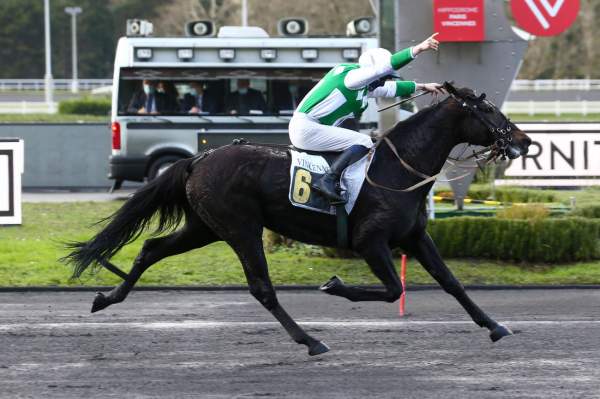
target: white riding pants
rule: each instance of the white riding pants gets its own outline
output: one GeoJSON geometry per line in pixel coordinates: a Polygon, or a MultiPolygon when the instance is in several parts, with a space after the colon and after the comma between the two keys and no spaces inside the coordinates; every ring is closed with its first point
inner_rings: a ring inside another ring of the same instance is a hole
{"type": "Polygon", "coordinates": [[[345,150],[353,145],[361,145],[368,148],[373,147],[373,142],[369,136],[355,131],[339,127],[324,125],[303,113],[295,112],[289,123],[289,134],[291,142],[296,148],[315,151],[341,151],[345,150]]]}

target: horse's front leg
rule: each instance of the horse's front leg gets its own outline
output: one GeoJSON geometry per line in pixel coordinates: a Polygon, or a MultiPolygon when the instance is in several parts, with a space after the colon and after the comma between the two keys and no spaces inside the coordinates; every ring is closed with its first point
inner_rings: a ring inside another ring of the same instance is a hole
{"type": "Polygon", "coordinates": [[[384,239],[372,239],[372,244],[365,248],[360,250],[361,255],[364,257],[373,273],[381,280],[385,287],[383,290],[379,289],[367,289],[345,285],[341,279],[336,276],[332,277],[329,281],[321,286],[321,290],[329,294],[344,297],[352,301],[376,301],[395,302],[402,294],[402,286],[394,265],[393,258],[390,250],[384,239]]]}
{"type": "Polygon", "coordinates": [[[455,297],[472,318],[475,323],[481,327],[489,328],[491,340],[495,342],[505,336],[512,335],[510,329],[498,323],[491,318],[472,301],[465,291],[464,287],[455,277],[445,264],[438,251],[431,237],[424,231],[418,234],[410,244],[406,246],[419,261],[428,272],[440,285],[446,292],[455,297]]]}

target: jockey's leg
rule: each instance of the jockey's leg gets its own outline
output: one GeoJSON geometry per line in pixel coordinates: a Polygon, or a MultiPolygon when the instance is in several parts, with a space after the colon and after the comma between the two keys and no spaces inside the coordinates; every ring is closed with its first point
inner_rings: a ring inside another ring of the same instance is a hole
{"type": "Polygon", "coordinates": [[[346,199],[340,195],[339,184],[342,172],[349,166],[363,158],[368,153],[369,148],[359,145],[353,145],[345,150],[332,164],[328,173],[324,175],[312,185],[314,189],[322,194],[334,203],[345,203],[346,199]]]}
{"type": "Polygon", "coordinates": [[[369,149],[373,146],[373,142],[369,136],[352,130],[334,126],[323,125],[305,115],[294,115],[290,123],[290,139],[296,148],[316,151],[343,152],[331,166],[331,171],[314,183],[313,188],[321,193],[333,202],[342,203],[346,200],[340,196],[336,186],[344,169],[367,154],[369,149]]]}

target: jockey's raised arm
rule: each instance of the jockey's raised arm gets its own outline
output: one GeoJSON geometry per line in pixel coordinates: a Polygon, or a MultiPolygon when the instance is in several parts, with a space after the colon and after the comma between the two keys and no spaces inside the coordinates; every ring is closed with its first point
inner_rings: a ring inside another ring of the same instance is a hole
{"type": "Polygon", "coordinates": [[[316,151],[344,151],[330,166],[330,171],[310,186],[334,203],[342,203],[346,201],[339,193],[337,188],[340,175],[346,167],[364,157],[373,145],[371,138],[359,132],[339,127],[345,120],[352,119],[359,120],[368,105],[368,97],[398,97],[407,96],[418,90],[424,90],[434,94],[442,92],[441,85],[434,83],[422,84],[411,81],[389,80],[394,72],[411,62],[421,52],[429,50],[437,51],[439,44],[434,34],[419,44],[400,51],[394,54],[383,48],[376,48],[365,51],[359,58],[358,63],[346,63],[337,65],[325,75],[317,85],[304,97],[291,119],[289,127],[290,139],[293,145],[300,149],[316,151]]]}

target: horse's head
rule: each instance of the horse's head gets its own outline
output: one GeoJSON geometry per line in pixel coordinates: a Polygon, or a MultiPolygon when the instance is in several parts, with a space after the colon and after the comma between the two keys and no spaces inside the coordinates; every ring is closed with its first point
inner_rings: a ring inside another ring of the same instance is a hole
{"type": "Polygon", "coordinates": [[[455,88],[451,83],[445,82],[443,87],[465,114],[460,127],[461,139],[470,144],[485,146],[494,146],[494,150],[499,155],[506,156],[511,159],[527,154],[531,139],[504,115],[493,103],[486,99],[485,93],[478,96],[470,88],[455,88]]]}

